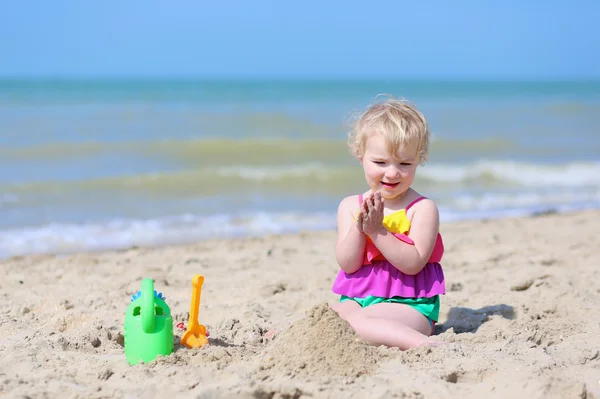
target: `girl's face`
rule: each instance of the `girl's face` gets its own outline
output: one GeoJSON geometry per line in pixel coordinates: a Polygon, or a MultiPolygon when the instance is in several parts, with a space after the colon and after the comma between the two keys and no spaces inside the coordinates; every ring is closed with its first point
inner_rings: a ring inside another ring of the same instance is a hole
{"type": "Polygon", "coordinates": [[[380,191],[383,198],[392,199],[404,194],[409,189],[412,184],[419,161],[419,158],[414,148],[406,146],[401,146],[395,154],[391,154],[388,149],[384,137],[380,134],[374,134],[367,138],[364,155],[359,159],[362,165],[364,170],[366,180],[370,188],[374,191],[380,191]]]}

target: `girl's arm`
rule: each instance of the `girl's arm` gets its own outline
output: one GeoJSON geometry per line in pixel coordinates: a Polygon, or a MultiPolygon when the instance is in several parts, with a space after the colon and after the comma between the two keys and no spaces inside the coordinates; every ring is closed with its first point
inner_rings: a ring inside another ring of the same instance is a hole
{"type": "Polygon", "coordinates": [[[342,200],[338,208],[337,217],[337,239],[335,252],[337,261],[341,269],[348,274],[354,273],[362,266],[365,247],[366,245],[366,235],[358,228],[357,223],[354,219],[353,213],[356,212],[358,200],[357,196],[349,196],[342,200]]]}
{"type": "Polygon", "coordinates": [[[402,272],[409,275],[414,275],[420,272],[427,263],[433,251],[439,229],[439,212],[434,202],[428,199],[424,199],[413,206],[414,213],[411,222],[411,226],[409,236],[414,243],[414,245],[404,242],[398,239],[383,226],[381,228],[369,235],[374,244],[389,262],[402,272]]]}

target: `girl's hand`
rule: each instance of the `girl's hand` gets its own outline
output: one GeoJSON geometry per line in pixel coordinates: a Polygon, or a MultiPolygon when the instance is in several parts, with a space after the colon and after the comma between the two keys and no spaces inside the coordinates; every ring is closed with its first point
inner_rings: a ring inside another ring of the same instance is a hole
{"type": "Polygon", "coordinates": [[[364,233],[363,228],[363,220],[364,218],[362,210],[364,209],[368,211],[368,209],[366,205],[366,199],[371,197],[373,194],[372,188],[368,190],[368,191],[363,194],[363,201],[358,210],[358,214],[356,218],[356,225],[357,229],[360,233],[364,233]]]}
{"type": "Polygon", "coordinates": [[[361,233],[364,233],[363,228],[363,208],[361,204],[356,220],[356,226],[357,230],[361,233]]]}
{"type": "Polygon", "coordinates": [[[359,219],[362,219],[362,232],[369,236],[379,232],[383,227],[383,219],[384,215],[383,208],[384,208],[383,199],[378,191],[377,192],[372,195],[370,195],[364,199],[359,219]]]}

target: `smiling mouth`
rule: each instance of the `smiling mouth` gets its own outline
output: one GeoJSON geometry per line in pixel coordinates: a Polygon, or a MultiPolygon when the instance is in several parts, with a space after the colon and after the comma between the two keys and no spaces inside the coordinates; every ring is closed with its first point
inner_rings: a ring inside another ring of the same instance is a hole
{"type": "Polygon", "coordinates": [[[382,185],[387,188],[395,188],[400,183],[393,183],[381,182],[382,185]]]}

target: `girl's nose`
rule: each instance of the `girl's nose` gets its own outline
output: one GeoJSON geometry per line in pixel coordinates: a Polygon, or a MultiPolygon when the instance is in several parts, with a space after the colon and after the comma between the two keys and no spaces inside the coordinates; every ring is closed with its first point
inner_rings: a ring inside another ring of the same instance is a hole
{"type": "Polygon", "coordinates": [[[400,173],[399,169],[395,167],[391,167],[387,169],[385,173],[386,178],[393,179],[399,177],[400,173]]]}

